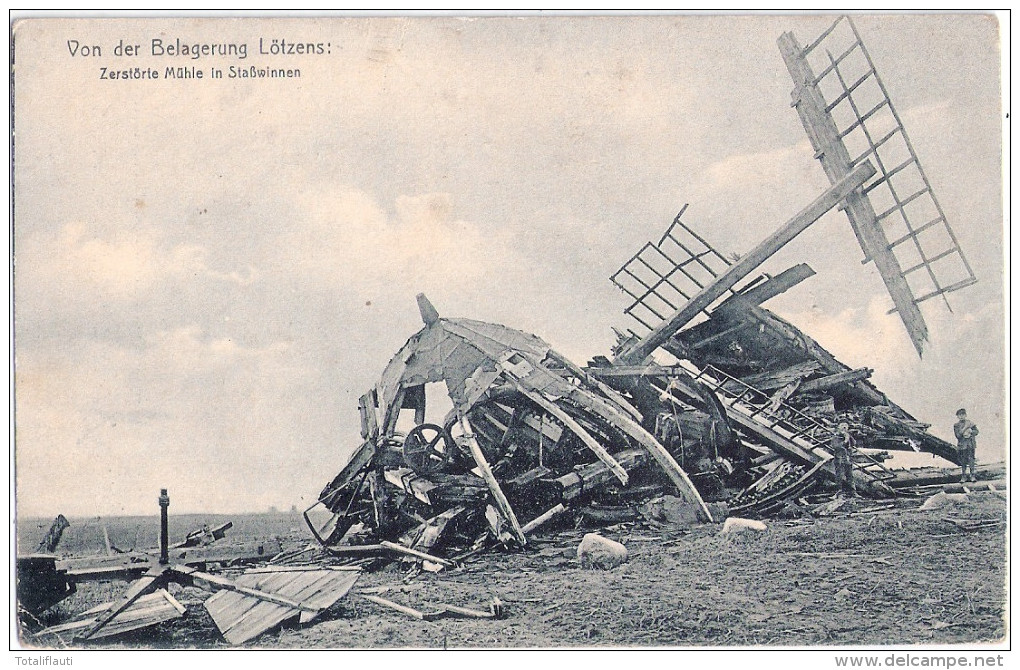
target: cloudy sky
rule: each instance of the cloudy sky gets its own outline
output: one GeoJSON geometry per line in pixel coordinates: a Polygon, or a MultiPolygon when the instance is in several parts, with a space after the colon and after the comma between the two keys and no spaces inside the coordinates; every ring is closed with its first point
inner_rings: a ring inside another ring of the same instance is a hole
{"type": "MultiPolygon", "coordinates": [[[[792,29],[804,45],[825,29],[833,17],[706,17],[292,20],[28,21],[15,28],[15,311],[17,504],[22,515],[153,513],[159,487],[170,488],[175,511],[233,512],[308,506],[359,440],[356,402],[405,340],[422,326],[413,297],[423,290],[443,315],[494,321],[536,333],[579,364],[609,349],[626,300],[607,277],[646,240],[655,239],[686,202],[688,220],[722,252],[745,252],[828,186],[790,102],[791,82],[775,43],[781,32],[792,29]],[[151,56],[151,40],[247,44],[248,58],[151,56]],[[210,67],[299,67],[297,79],[209,79],[210,67]],[[258,39],[328,44],[323,55],[259,56],[258,39]],[[158,68],[160,80],[101,80],[100,69],[158,68]],[[164,80],[167,65],[203,68],[203,80],[164,80]],[[69,54],[70,40],[102,48],[100,57],[69,54]],[[142,46],[137,58],[113,55],[119,41],[142,46]]],[[[806,330],[851,366],[872,366],[878,386],[944,438],[952,435],[953,410],[964,404],[982,429],[978,459],[1001,459],[1004,455],[1000,27],[991,16],[859,16],[856,21],[980,283],[952,296],[953,314],[934,301],[924,304],[933,342],[919,361],[872,265],[866,265],[844,215],[832,211],[762,269],[776,272],[803,260],[819,274],[768,306],[806,330]]]]}

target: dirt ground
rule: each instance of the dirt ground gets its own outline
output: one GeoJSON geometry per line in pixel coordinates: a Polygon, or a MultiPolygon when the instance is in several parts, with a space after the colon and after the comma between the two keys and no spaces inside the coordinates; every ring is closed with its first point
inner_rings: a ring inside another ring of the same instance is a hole
{"type": "MultiPolygon", "coordinates": [[[[485,610],[494,596],[505,602],[505,618],[497,620],[445,618],[426,623],[371,603],[352,592],[311,625],[273,630],[245,646],[262,648],[497,648],[749,646],[961,644],[1001,641],[1006,635],[1006,502],[1001,492],[972,493],[967,501],[934,510],[918,510],[923,498],[898,499],[891,510],[874,501],[852,500],[833,517],[768,521],[767,531],[723,536],[719,524],[682,528],[635,523],[619,524],[599,532],[628,546],[629,562],[608,571],[580,568],[575,549],[586,530],[570,530],[536,536],[528,552],[481,554],[459,569],[407,579],[398,566],[362,576],[355,589],[383,589],[385,598],[426,611],[438,602],[485,610]],[[967,531],[960,526],[985,521],[985,528],[967,531]]],[[[101,646],[105,648],[226,648],[200,602],[208,595],[194,588],[178,588],[176,595],[189,609],[184,618],[101,646]]],[[[122,584],[82,584],[76,602],[110,598],[124,588],[122,584]]],[[[68,600],[57,607],[72,609],[77,603],[68,600]]]]}

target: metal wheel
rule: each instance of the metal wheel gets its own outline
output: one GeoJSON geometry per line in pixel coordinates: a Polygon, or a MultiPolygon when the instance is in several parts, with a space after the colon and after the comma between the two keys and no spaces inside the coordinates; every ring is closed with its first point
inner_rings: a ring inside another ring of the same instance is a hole
{"type": "Polygon", "coordinates": [[[440,471],[446,467],[452,456],[453,441],[448,432],[438,425],[425,423],[418,425],[408,433],[403,445],[403,455],[405,463],[416,472],[424,476],[430,475],[440,471]]]}

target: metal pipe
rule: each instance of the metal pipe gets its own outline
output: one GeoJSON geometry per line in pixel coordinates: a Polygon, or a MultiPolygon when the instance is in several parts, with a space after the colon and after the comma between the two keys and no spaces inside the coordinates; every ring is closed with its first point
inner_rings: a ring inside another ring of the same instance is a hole
{"type": "Polygon", "coordinates": [[[162,566],[168,564],[169,560],[168,550],[169,546],[168,541],[168,509],[170,502],[168,494],[168,489],[162,489],[158,500],[160,508],[160,553],[159,562],[162,566]]]}

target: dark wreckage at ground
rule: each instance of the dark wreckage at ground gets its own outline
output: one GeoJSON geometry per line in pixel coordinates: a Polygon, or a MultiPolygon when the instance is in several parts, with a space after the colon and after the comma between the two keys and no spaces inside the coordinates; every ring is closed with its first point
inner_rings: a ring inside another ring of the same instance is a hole
{"type": "MultiPolygon", "coordinates": [[[[633,329],[618,333],[614,350],[580,367],[537,336],[497,324],[442,316],[423,294],[416,299],[424,325],[391,359],[377,384],[360,397],[361,443],[304,516],[322,554],[333,560],[333,568],[307,569],[298,577],[284,577],[279,566],[230,579],[201,571],[205,562],[168,559],[164,526],[162,560],[138,559],[136,583],[100,616],[68,625],[81,641],[101,637],[132,612],[146,626],[156,614],[137,614],[144,598],[165,618],[180,610],[162,587],[171,580],[219,590],[205,605],[228,641],[240,643],[293,616],[308,621],[352,587],[356,577],[337,568],[365,565],[365,557],[400,557],[417,561],[417,569],[442,570],[486,549],[526,549],[531,533],[579,523],[619,522],[658,504],[691,523],[720,522],[727,517],[761,518],[830,502],[836,473],[830,440],[838,423],[848,423],[858,445],[852,464],[853,487],[865,498],[886,498],[919,480],[887,469],[883,463],[892,451],[926,452],[957,464],[957,451],[869,382],[872,369],[846,366],[809,335],[762,305],[816,274],[803,262],[775,275],[760,274],[761,265],[832,208],[843,209],[868,261],[875,263],[919,356],[928,337],[919,304],[976,282],[854,24],[845,16],[805,48],[788,32],[778,42],[794,83],[793,102],[831,186],[743,257],[730,260],[683,220],[686,206],[657,241],[646,243],[611,278],[628,297],[633,329]],[[426,405],[452,407],[440,422],[426,422],[426,405]]],[[[496,603],[489,613],[449,606],[445,613],[498,617],[496,603]]],[[[76,572],[83,579],[98,575],[95,565],[76,572]]],[[[401,607],[373,595],[384,606],[401,607]]]]}

